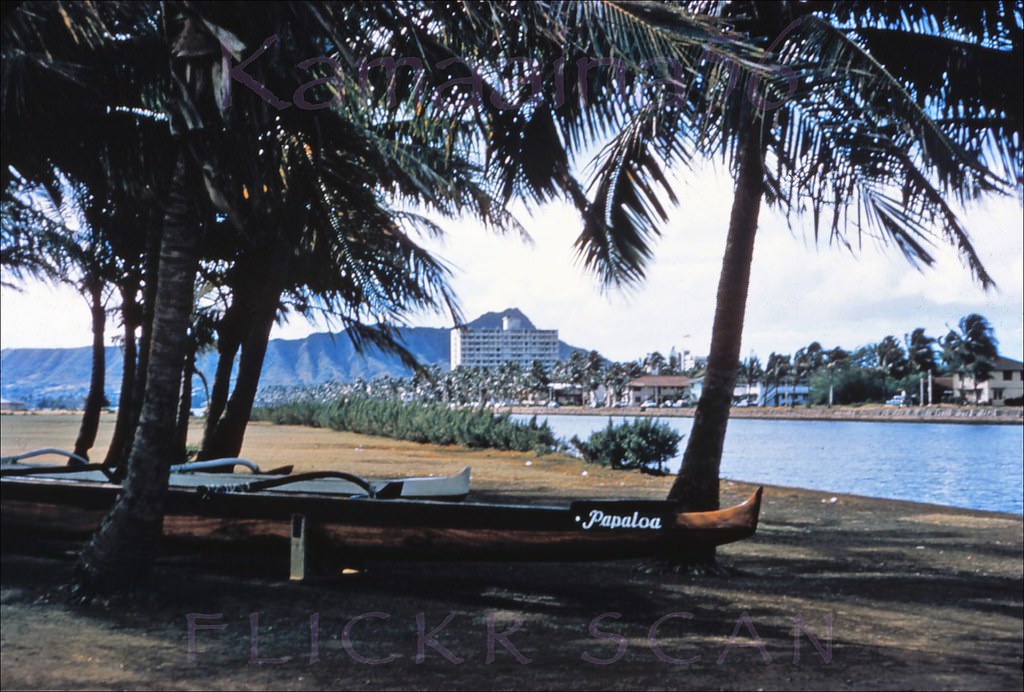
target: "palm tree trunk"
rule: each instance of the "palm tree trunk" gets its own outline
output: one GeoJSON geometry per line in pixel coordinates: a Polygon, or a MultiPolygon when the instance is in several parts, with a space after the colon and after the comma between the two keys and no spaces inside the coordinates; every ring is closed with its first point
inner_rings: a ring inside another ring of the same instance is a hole
{"type": "MultiPolygon", "coordinates": [[[[134,379],[130,402],[125,413],[123,437],[116,448],[112,442],[107,458],[121,468],[130,456],[144,397],[153,329],[154,311],[158,289],[157,282],[146,281],[142,295],[140,333],[137,345],[137,363],[134,369],[134,379]]],[[[147,240],[146,264],[144,275],[148,277],[158,276],[160,270],[162,234],[158,227],[150,230],[147,240]]]]}
{"type": "Polygon", "coordinates": [[[204,453],[212,444],[217,426],[225,409],[230,392],[230,385],[235,359],[241,344],[243,330],[242,326],[241,303],[237,294],[218,325],[217,343],[218,351],[218,361],[207,409],[207,416],[199,459],[209,458],[204,453]]]}
{"type": "Polygon", "coordinates": [[[265,303],[257,313],[247,329],[242,345],[236,382],[223,414],[208,442],[204,440],[204,447],[198,459],[211,459],[239,456],[256,394],[269,340],[270,331],[273,326],[280,298],[280,292],[273,292],[264,297],[265,303]]]}
{"type": "Polygon", "coordinates": [[[136,363],[137,353],[135,335],[135,330],[138,325],[135,316],[138,306],[134,299],[134,291],[124,290],[122,294],[123,350],[122,380],[118,403],[118,411],[114,430],[107,454],[103,463],[106,466],[118,466],[122,459],[120,455],[125,445],[125,441],[130,432],[134,415],[131,409],[132,396],[136,377],[136,363]]]}
{"type": "Polygon", "coordinates": [[[176,412],[192,307],[198,233],[186,191],[186,168],[184,156],[179,156],[171,186],[164,222],[150,352],[144,401],[121,495],[81,554],[75,568],[72,592],[78,597],[137,589],[148,581],[161,532],[170,461],[174,456],[176,412]]]}
{"type": "Polygon", "coordinates": [[[181,382],[181,392],[178,405],[177,426],[177,442],[174,449],[182,451],[181,460],[184,461],[191,413],[192,389],[192,384],[196,352],[196,344],[191,340],[186,353],[181,382]]]}
{"type": "MultiPolygon", "coordinates": [[[[740,145],[736,187],[719,285],[712,337],[704,383],[681,468],[668,496],[689,512],[719,509],[719,470],[740,354],[742,334],[756,231],[763,192],[764,169],[763,152],[759,127],[752,127],[740,145]]],[[[708,562],[714,560],[714,548],[683,556],[687,562],[708,562]]]]}
{"type": "Polygon", "coordinates": [[[88,452],[94,444],[97,434],[100,416],[105,396],[105,349],[104,340],[106,316],[103,301],[103,284],[97,277],[93,276],[88,279],[93,338],[92,349],[92,367],[90,387],[85,403],[83,416],[73,453],[88,459],[88,452]]]}

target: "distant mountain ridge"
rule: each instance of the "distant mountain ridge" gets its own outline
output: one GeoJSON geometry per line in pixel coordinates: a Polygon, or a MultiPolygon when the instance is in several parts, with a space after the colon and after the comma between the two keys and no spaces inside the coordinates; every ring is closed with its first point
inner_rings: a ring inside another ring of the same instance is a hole
{"type": "Polygon", "coordinates": [[[537,329],[530,319],[517,308],[510,308],[500,312],[489,312],[464,325],[468,327],[479,329],[502,329],[504,317],[508,317],[518,321],[520,324],[520,328],[533,329],[537,329]]]}
{"type": "MultiPolygon", "coordinates": [[[[313,385],[331,381],[350,382],[361,378],[368,380],[384,375],[406,377],[412,373],[397,356],[383,353],[372,347],[359,354],[346,334],[317,333],[301,339],[274,339],[269,342],[260,383],[261,387],[276,385],[313,385]]],[[[0,397],[35,405],[48,399],[52,402],[63,401],[67,405],[79,406],[88,390],[91,371],[91,347],[61,349],[43,348],[17,348],[0,350],[0,397]]],[[[423,366],[437,366],[446,372],[450,366],[450,329],[442,327],[408,327],[397,329],[404,345],[423,366]]],[[[106,396],[116,405],[122,373],[122,353],[120,348],[108,346],[106,350],[106,396]]],[[[498,312],[489,312],[465,324],[472,328],[501,328],[505,316],[519,319],[523,327],[534,328],[532,323],[519,309],[511,308],[498,312]]],[[[201,354],[198,359],[199,370],[211,381],[216,367],[216,352],[201,354]]],[[[559,358],[567,358],[575,350],[583,350],[559,341],[559,358]]],[[[203,396],[198,379],[195,384],[197,398],[203,396]]]]}

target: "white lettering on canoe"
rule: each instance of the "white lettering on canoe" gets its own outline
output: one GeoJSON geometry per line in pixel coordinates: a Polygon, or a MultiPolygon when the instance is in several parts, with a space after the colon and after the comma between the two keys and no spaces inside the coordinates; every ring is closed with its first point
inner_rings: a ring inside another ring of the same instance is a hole
{"type": "Polygon", "coordinates": [[[621,528],[630,529],[661,530],[661,517],[654,517],[640,516],[639,512],[635,512],[631,515],[620,515],[608,514],[599,509],[592,509],[582,526],[582,530],[589,530],[595,527],[610,529],[617,529],[621,528]]]}

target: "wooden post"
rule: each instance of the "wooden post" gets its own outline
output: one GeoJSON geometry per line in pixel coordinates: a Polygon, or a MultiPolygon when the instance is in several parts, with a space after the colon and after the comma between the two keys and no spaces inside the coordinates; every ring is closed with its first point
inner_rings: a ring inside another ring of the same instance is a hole
{"type": "Polygon", "coordinates": [[[306,574],[307,523],[305,515],[299,514],[293,514],[291,518],[290,559],[290,581],[304,581],[306,574]]]}

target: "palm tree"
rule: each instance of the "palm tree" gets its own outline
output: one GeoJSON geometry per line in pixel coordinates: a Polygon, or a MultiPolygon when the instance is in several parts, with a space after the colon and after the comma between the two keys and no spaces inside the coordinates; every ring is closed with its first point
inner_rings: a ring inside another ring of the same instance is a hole
{"type": "Polygon", "coordinates": [[[943,340],[943,358],[949,367],[958,373],[960,384],[960,398],[964,397],[968,375],[970,376],[973,403],[978,403],[978,389],[980,384],[990,378],[994,363],[998,356],[998,344],[991,326],[986,318],[975,313],[962,317],[958,324],[958,330],[951,330],[943,340]]]}
{"type": "Polygon", "coordinates": [[[648,354],[644,359],[644,368],[647,373],[654,375],[658,375],[662,373],[666,366],[667,362],[664,356],[660,352],[656,351],[648,354]]]}
{"type": "Polygon", "coordinates": [[[875,228],[915,265],[934,263],[927,246],[935,235],[953,244],[982,286],[993,285],[948,199],[969,199],[985,192],[1009,190],[1021,184],[1021,104],[994,74],[1021,74],[1020,13],[1012,3],[976,3],[967,8],[951,4],[771,3],[730,2],[705,5],[790,69],[763,91],[759,74],[737,76],[737,88],[712,94],[722,110],[705,108],[709,89],[695,89],[688,101],[640,107],[604,151],[596,185],[600,209],[622,210],[619,227],[606,215],[589,224],[580,240],[589,265],[627,278],[641,273],[660,208],[657,193],[675,198],[659,163],[691,160],[697,151],[724,153],[730,160],[735,186],[704,386],[680,472],[669,496],[692,511],[718,508],[718,472],[739,356],[754,243],[760,210],[765,202],[794,219],[809,210],[816,239],[825,232],[831,241],[853,247],[850,237],[875,228]],[[903,58],[908,46],[928,60],[910,63],[903,58]]]}
{"type": "Polygon", "coordinates": [[[877,370],[882,378],[882,393],[883,401],[888,399],[887,383],[889,378],[897,380],[905,376],[909,366],[905,351],[901,342],[894,336],[890,335],[885,337],[874,347],[876,355],[877,370]]]}
{"type": "Polygon", "coordinates": [[[924,328],[917,327],[910,334],[905,336],[906,348],[909,363],[912,369],[921,373],[932,371],[935,367],[935,358],[934,345],[936,340],[926,334],[924,328]]]}
{"type": "Polygon", "coordinates": [[[829,350],[825,355],[825,366],[828,372],[829,387],[827,404],[830,409],[834,405],[834,379],[836,370],[845,368],[850,355],[846,350],[838,346],[829,350]]]}
{"type": "Polygon", "coordinates": [[[531,400],[535,400],[539,397],[545,397],[548,393],[548,388],[551,381],[551,375],[549,370],[540,360],[533,360],[525,374],[528,392],[531,400]]]}
{"type": "MultiPolygon", "coordinates": [[[[90,311],[93,336],[90,383],[79,430],[73,450],[76,455],[87,459],[96,437],[102,407],[105,402],[105,334],[107,301],[110,293],[108,285],[117,272],[96,212],[100,205],[84,186],[68,179],[61,171],[51,169],[46,179],[36,186],[20,176],[5,191],[8,213],[20,207],[25,213],[5,216],[4,255],[10,258],[22,238],[32,236],[36,258],[30,263],[22,263],[20,269],[42,279],[72,286],[86,299],[90,311]]],[[[79,463],[73,459],[68,464],[79,463]]]]}
{"type": "Polygon", "coordinates": [[[759,359],[755,354],[751,354],[744,363],[743,367],[746,380],[745,402],[750,403],[751,386],[756,384],[760,387],[764,377],[764,370],[759,359]]]}
{"type": "Polygon", "coordinates": [[[926,334],[924,328],[918,327],[904,337],[910,370],[920,375],[919,388],[919,405],[930,404],[925,395],[925,379],[931,375],[935,368],[935,356],[934,345],[936,340],[926,334]]]}
{"type": "Polygon", "coordinates": [[[806,382],[811,375],[824,365],[824,352],[819,342],[814,341],[806,347],[799,349],[794,353],[793,360],[793,381],[794,387],[791,393],[795,393],[795,386],[800,382],[806,382]]]}
{"type": "Polygon", "coordinates": [[[604,382],[608,392],[608,397],[606,401],[607,405],[613,405],[622,400],[626,384],[631,378],[630,365],[622,363],[611,363],[605,371],[604,382]]]}
{"type": "MultiPolygon", "coordinates": [[[[5,190],[5,230],[3,250],[6,265],[12,256],[24,263],[26,255],[17,249],[26,237],[33,236],[33,260],[26,268],[36,276],[72,285],[88,299],[93,333],[91,383],[74,452],[86,458],[96,438],[100,411],[106,399],[104,390],[106,353],[104,341],[107,313],[114,308],[128,316],[138,287],[145,233],[139,233],[135,224],[146,208],[159,207],[150,200],[133,199],[133,188],[153,187],[156,181],[143,175],[132,180],[139,167],[131,161],[140,154],[137,139],[156,144],[148,132],[136,138],[127,134],[123,114],[96,114],[96,104],[84,108],[80,119],[92,127],[91,137],[77,148],[62,141],[61,146],[28,148],[21,141],[4,154],[10,180],[5,190]],[[120,293],[123,304],[118,308],[108,307],[114,293],[120,293]],[[29,214],[28,225],[23,225],[23,214],[13,213],[20,209],[29,214]]],[[[129,333],[128,320],[124,320],[126,345],[125,380],[131,385],[134,362],[134,325],[129,333]]],[[[18,122],[13,130],[25,125],[25,116],[15,110],[10,116],[18,122]]],[[[67,121],[65,130],[77,127],[67,121]]]]}
{"type": "Polygon", "coordinates": [[[398,321],[409,311],[449,308],[456,317],[455,298],[447,287],[448,270],[414,242],[411,231],[417,227],[433,229],[424,218],[408,213],[400,214],[386,206],[380,191],[384,189],[447,215],[471,210],[493,227],[503,228],[513,224],[501,201],[493,198],[475,180],[471,167],[461,159],[428,151],[428,142],[404,142],[366,133],[365,141],[376,148],[355,153],[352,140],[347,141],[347,155],[373,169],[374,185],[366,185],[366,174],[327,178],[323,171],[345,167],[336,150],[317,158],[317,169],[306,172],[316,184],[303,183],[301,169],[287,187],[286,194],[307,200],[318,193],[325,198],[303,225],[298,214],[287,215],[286,226],[300,233],[292,238],[282,234],[268,247],[260,245],[241,255],[228,275],[233,297],[220,322],[219,361],[200,459],[238,456],[257,388],[271,328],[288,301],[306,315],[322,314],[344,326],[349,337],[398,354],[409,367],[420,367],[398,342],[388,324],[398,321]],[[228,383],[234,359],[239,349],[238,376],[229,398],[228,383]],[[362,323],[368,315],[383,326],[372,328],[362,323]]]}
{"type": "Polygon", "coordinates": [[[789,375],[791,370],[791,363],[790,356],[783,354],[779,354],[772,352],[769,356],[765,368],[765,374],[768,379],[773,382],[773,406],[779,406],[779,389],[781,381],[789,375]]]}

